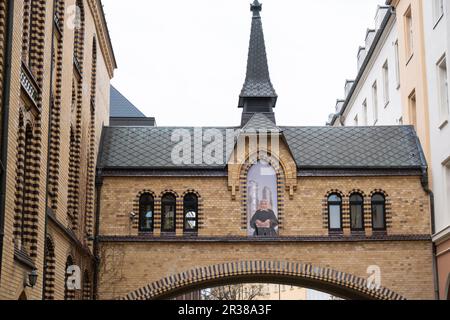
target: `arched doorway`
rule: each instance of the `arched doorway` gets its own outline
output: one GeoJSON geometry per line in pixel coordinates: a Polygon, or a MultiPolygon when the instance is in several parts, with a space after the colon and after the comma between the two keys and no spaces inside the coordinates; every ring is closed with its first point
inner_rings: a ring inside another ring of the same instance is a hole
{"type": "Polygon", "coordinates": [[[239,261],[241,262],[228,263],[189,270],[160,280],[130,293],[120,299],[125,300],[148,300],[171,299],[187,293],[216,286],[252,283],[271,283],[298,286],[318,290],[345,299],[368,300],[405,300],[401,295],[386,288],[370,286],[365,279],[328,268],[299,263],[278,261],[239,261]]]}

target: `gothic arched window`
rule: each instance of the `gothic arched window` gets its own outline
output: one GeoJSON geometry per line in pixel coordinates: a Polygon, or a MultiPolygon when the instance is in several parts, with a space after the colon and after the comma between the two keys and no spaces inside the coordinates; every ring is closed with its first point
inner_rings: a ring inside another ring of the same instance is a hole
{"type": "Polygon", "coordinates": [[[372,195],[372,202],[371,200],[372,210],[372,224],[373,230],[384,231],[387,229],[386,222],[386,200],[384,195],[379,193],[372,195]]]}
{"type": "Polygon", "coordinates": [[[141,196],[139,204],[139,231],[144,232],[153,232],[154,220],[154,199],[152,195],[148,193],[146,193],[141,196]]]}
{"type": "Polygon", "coordinates": [[[351,226],[351,230],[354,231],[363,231],[364,229],[364,201],[363,197],[359,194],[354,194],[350,196],[350,210],[351,226]]]}
{"type": "Polygon", "coordinates": [[[342,231],[342,199],[340,195],[336,194],[333,194],[328,197],[328,203],[329,227],[330,231],[342,231]]]}
{"type": "Polygon", "coordinates": [[[247,181],[247,206],[248,228],[248,236],[277,236],[279,223],[278,218],[278,193],[277,174],[274,168],[267,161],[259,161],[252,166],[248,172],[247,181]]]}
{"type": "Polygon", "coordinates": [[[163,196],[161,204],[162,212],[162,220],[161,231],[164,232],[175,232],[176,230],[176,199],[174,195],[172,194],[167,194],[163,196]]]}
{"type": "Polygon", "coordinates": [[[196,232],[198,229],[198,198],[195,194],[189,193],[191,194],[187,194],[184,198],[184,231],[187,232],[196,232]]]}

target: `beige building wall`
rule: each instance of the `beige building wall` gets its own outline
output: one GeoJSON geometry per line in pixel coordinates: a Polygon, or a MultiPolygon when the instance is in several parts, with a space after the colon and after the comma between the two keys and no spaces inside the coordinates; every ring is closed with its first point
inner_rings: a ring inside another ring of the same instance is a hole
{"type": "MultiPolygon", "coordinates": [[[[50,101],[50,90],[55,85],[51,83],[52,41],[57,31],[54,20],[54,1],[45,1],[45,24],[40,30],[44,37],[43,68],[42,95],[39,102],[42,110],[40,119],[41,127],[41,139],[33,154],[40,153],[39,178],[37,193],[39,197],[37,202],[36,255],[28,258],[38,272],[38,281],[34,288],[24,288],[24,279],[31,270],[31,266],[25,265],[17,259],[17,241],[14,234],[17,171],[19,112],[24,93],[20,84],[24,6],[24,0],[16,0],[14,4],[13,50],[8,141],[8,152],[5,221],[5,234],[3,250],[3,259],[0,282],[0,299],[17,299],[25,292],[27,299],[43,299],[44,273],[51,284],[53,299],[64,299],[65,273],[65,266],[68,255],[72,256],[75,264],[80,266],[82,273],[86,270],[90,273],[90,281],[92,287],[93,263],[92,245],[86,235],[86,199],[90,192],[87,185],[91,184],[94,191],[93,179],[88,180],[88,158],[91,142],[90,136],[91,84],[92,79],[96,79],[95,117],[94,160],[97,156],[102,125],[109,122],[109,82],[116,66],[107,28],[103,19],[103,14],[100,1],[82,0],[85,14],[85,21],[82,90],[80,157],[79,194],[80,228],[73,233],[67,219],[68,205],[70,126],[75,121],[72,112],[72,81],[75,71],[73,56],[74,44],[74,30],[69,22],[73,17],[75,0],[60,1],[64,4],[64,22],[61,26],[61,39],[63,46],[60,76],[60,126],[58,136],[60,140],[58,166],[58,175],[57,210],[53,212],[53,219],[47,215],[47,160],[50,148],[48,144],[49,129],[54,123],[49,123],[50,101]],[[44,262],[46,235],[53,240],[55,254],[53,266],[54,270],[45,270],[44,262]],[[92,53],[94,36],[97,43],[97,66],[94,77],[92,53]]],[[[83,298],[83,291],[76,291],[74,298],[83,298]]]]}

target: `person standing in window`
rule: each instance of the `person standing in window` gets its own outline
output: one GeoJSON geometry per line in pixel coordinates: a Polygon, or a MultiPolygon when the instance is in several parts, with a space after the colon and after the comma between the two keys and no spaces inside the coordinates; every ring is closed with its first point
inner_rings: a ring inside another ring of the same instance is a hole
{"type": "Polygon", "coordinates": [[[268,200],[261,200],[260,203],[259,208],[254,215],[249,225],[255,230],[255,236],[277,236],[276,228],[279,223],[274,212],[271,208],[268,200]]]}

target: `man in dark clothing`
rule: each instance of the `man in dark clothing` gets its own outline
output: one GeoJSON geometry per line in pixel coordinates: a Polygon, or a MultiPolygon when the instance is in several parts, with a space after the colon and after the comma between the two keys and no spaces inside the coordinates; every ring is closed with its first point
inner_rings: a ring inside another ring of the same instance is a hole
{"type": "Polygon", "coordinates": [[[279,224],[276,216],[272,209],[270,209],[269,200],[262,200],[259,207],[258,211],[254,215],[251,220],[250,224],[251,228],[255,229],[254,236],[277,236],[277,233],[275,229],[279,224]]]}

